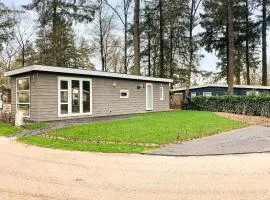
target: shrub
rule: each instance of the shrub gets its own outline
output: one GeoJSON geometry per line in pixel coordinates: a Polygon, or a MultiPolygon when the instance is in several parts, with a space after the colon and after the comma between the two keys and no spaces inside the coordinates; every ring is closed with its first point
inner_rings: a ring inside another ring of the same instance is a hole
{"type": "Polygon", "coordinates": [[[215,112],[226,112],[239,114],[250,115],[269,117],[270,117],[270,95],[266,95],[258,96],[252,95],[244,96],[246,95],[238,96],[235,95],[231,96],[226,95],[224,96],[218,96],[206,97],[200,96],[194,97],[188,101],[188,109],[208,111],[215,112]]]}

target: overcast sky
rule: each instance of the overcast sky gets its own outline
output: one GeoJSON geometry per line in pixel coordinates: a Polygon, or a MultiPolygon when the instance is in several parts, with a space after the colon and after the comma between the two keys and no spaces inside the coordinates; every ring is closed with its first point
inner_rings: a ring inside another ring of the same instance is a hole
{"type": "MultiPolygon", "coordinates": [[[[205,57],[200,60],[200,64],[199,68],[204,70],[213,71],[217,71],[216,66],[217,59],[215,55],[214,54],[210,54],[206,52],[202,49],[201,52],[204,56],[205,57]]],[[[6,5],[12,7],[18,7],[21,5],[27,4],[28,3],[32,1],[30,0],[0,0],[1,1],[6,5]]],[[[270,48],[268,48],[268,64],[270,61],[270,48]]],[[[268,38],[267,40],[269,45],[270,35],[270,31],[268,31],[268,38]]],[[[120,0],[116,0],[114,1],[118,1],[120,0]]],[[[81,29],[80,31],[77,32],[81,32],[81,29]]]]}

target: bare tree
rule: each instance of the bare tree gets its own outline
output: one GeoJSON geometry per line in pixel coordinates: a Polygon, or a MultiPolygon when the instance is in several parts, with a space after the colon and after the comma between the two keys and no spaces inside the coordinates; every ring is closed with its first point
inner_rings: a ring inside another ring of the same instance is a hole
{"type": "Polygon", "coordinates": [[[98,49],[100,57],[102,67],[102,71],[108,71],[107,63],[108,57],[108,53],[110,50],[110,48],[120,48],[118,47],[112,47],[111,42],[113,39],[113,30],[115,26],[113,22],[114,17],[115,13],[110,10],[106,9],[106,5],[103,0],[99,0],[99,4],[98,11],[96,17],[96,18],[93,22],[93,26],[88,29],[91,33],[93,41],[93,43],[96,49],[98,49]]]}
{"type": "Polygon", "coordinates": [[[18,51],[17,42],[14,42],[16,41],[12,39],[8,41],[3,45],[3,49],[0,55],[0,59],[1,59],[4,64],[5,62],[5,67],[4,71],[8,71],[12,70],[12,68],[11,66],[13,58],[17,55],[18,51]]]}
{"type": "Polygon", "coordinates": [[[132,0],[123,0],[123,10],[124,16],[122,16],[120,12],[106,0],[106,4],[114,11],[120,20],[124,27],[124,61],[124,73],[127,73],[128,69],[128,16],[130,7],[132,0]]]}
{"type": "Polygon", "coordinates": [[[29,15],[28,15],[24,13],[21,13],[14,16],[15,26],[15,33],[14,35],[16,40],[18,44],[18,52],[20,52],[21,56],[21,67],[24,67],[25,65],[25,53],[27,45],[27,44],[34,34],[33,26],[31,26],[31,24],[29,15]]]}

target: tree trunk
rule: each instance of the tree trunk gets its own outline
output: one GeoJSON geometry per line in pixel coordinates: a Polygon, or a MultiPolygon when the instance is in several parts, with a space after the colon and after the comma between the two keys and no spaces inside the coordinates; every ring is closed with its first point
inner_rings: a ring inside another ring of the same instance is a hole
{"type": "Polygon", "coordinates": [[[127,67],[128,69],[127,64],[127,50],[128,46],[127,42],[128,26],[128,14],[126,10],[126,5],[124,2],[124,13],[125,11],[124,18],[124,72],[126,75],[128,70],[127,67]]]}
{"type": "MultiPolygon", "coordinates": [[[[25,65],[25,46],[23,43],[22,48],[22,67],[26,66],[25,65]]],[[[23,41],[22,40],[22,42],[23,42],[23,41]]]]}
{"type": "Polygon", "coordinates": [[[140,20],[140,0],[135,0],[134,17],[134,74],[139,75],[140,75],[140,26],[139,22],[140,20]]]}
{"type": "Polygon", "coordinates": [[[227,0],[227,5],[228,19],[228,66],[227,64],[228,70],[228,81],[227,79],[228,85],[228,94],[231,95],[233,94],[233,89],[234,71],[234,60],[235,56],[234,41],[234,20],[233,5],[233,1],[235,0],[227,0]]]}
{"type": "Polygon", "coordinates": [[[54,0],[53,3],[53,17],[52,32],[52,44],[53,42],[52,46],[53,50],[52,48],[52,65],[56,65],[56,31],[57,15],[57,0],[54,0]]]}
{"type": "Polygon", "coordinates": [[[159,7],[160,17],[159,21],[160,19],[159,25],[160,31],[159,29],[160,37],[160,56],[159,77],[165,77],[164,60],[164,45],[163,30],[164,26],[163,13],[163,0],[159,0],[159,7]]]}
{"type": "Polygon", "coordinates": [[[246,0],[246,20],[245,18],[246,24],[246,43],[245,54],[246,70],[246,84],[248,85],[252,84],[250,82],[250,67],[249,46],[250,29],[249,20],[249,0],[246,0]]]}
{"type": "Polygon", "coordinates": [[[150,30],[147,34],[148,40],[148,76],[151,76],[151,41],[150,30]]]}
{"type": "Polygon", "coordinates": [[[266,1],[268,0],[263,0],[262,3],[262,85],[267,86],[268,82],[267,79],[267,40],[266,42],[267,35],[267,31],[266,14],[266,1]]]}
{"type": "Polygon", "coordinates": [[[100,44],[100,51],[102,66],[102,71],[106,71],[105,65],[104,50],[104,42],[103,31],[102,16],[102,5],[103,7],[102,2],[104,0],[100,0],[99,15],[99,28],[100,44]]]}
{"type": "Polygon", "coordinates": [[[170,63],[169,61],[170,65],[170,78],[173,79],[174,72],[173,59],[173,31],[174,31],[172,27],[172,23],[170,26],[170,59],[169,57],[170,63]]]}
{"type": "Polygon", "coordinates": [[[185,96],[185,100],[188,97],[189,93],[189,89],[191,85],[191,79],[194,59],[193,38],[193,27],[194,17],[193,13],[194,13],[195,0],[191,0],[191,8],[189,16],[189,49],[189,56],[188,73],[187,82],[185,96]]]}

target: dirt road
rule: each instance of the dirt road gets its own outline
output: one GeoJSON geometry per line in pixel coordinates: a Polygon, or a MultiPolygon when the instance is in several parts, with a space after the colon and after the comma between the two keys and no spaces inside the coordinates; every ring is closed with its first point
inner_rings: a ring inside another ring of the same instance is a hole
{"type": "Polygon", "coordinates": [[[111,199],[123,200],[132,199],[146,200],[157,199],[175,199],[179,200],[194,199],[194,200],[211,199],[216,200],[220,199],[270,200],[270,154],[237,155],[233,156],[199,157],[170,157],[139,155],[117,154],[108,154],[73,152],[35,147],[13,142],[5,138],[0,138],[0,200],[13,199],[25,199],[29,200],[44,199],[111,199]]]}

